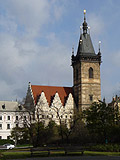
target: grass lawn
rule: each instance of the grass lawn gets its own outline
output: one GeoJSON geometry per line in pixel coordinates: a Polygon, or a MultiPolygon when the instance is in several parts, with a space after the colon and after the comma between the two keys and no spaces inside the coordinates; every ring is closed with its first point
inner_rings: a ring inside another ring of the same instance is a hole
{"type": "Polygon", "coordinates": [[[120,152],[104,152],[90,151],[85,151],[84,154],[84,155],[88,156],[87,155],[93,156],[100,155],[104,156],[102,155],[107,156],[120,156],[120,152]]]}
{"type": "MultiPolygon", "coordinates": [[[[14,159],[21,158],[26,158],[31,157],[30,152],[26,151],[23,151],[14,150],[10,151],[3,151],[2,153],[4,157],[3,159],[1,156],[0,160],[14,159]]],[[[85,154],[85,156],[89,155],[90,156],[96,156],[100,155],[103,156],[103,155],[107,156],[111,155],[112,156],[120,156],[120,152],[99,152],[89,151],[85,151],[83,157],[85,154]]],[[[56,152],[51,152],[51,156],[50,154],[51,158],[53,156],[64,156],[64,151],[60,151],[56,152]]],[[[43,151],[41,151],[39,155],[37,155],[35,156],[44,157],[48,156],[47,152],[43,151]]],[[[75,156],[77,155],[78,156],[82,154],[79,152],[73,152],[68,155],[75,156]]]]}

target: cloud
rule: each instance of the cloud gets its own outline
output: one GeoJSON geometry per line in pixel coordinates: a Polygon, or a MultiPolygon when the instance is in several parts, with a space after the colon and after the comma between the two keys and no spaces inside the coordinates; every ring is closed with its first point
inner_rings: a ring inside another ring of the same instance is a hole
{"type": "MultiPolygon", "coordinates": [[[[16,99],[17,97],[21,98],[24,97],[27,89],[27,85],[30,80],[32,84],[51,85],[59,85],[63,86],[67,85],[72,86],[72,68],[70,65],[70,60],[72,43],[76,45],[78,44],[79,34],[80,17],[83,21],[83,14],[80,16],[80,14],[85,3],[81,3],[81,2],[77,0],[74,3],[72,0],[68,1],[63,0],[57,1],[59,0],[7,0],[3,1],[0,1],[0,76],[0,88],[1,86],[0,98],[9,99],[16,99]]],[[[110,49],[113,44],[109,45],[108,51],[106,46],[105,41],[107,41],[106,36],[110,35],[110,32],[113,39],[111,29],[113,21],[110,16],[108,17],[109,14],[114,17],[114,15],[110,13],[111,9],[107,5],[104,7],[99,7],[99,14],[93,14],[93,12],[96,13],[96,10],[91,11],[86,15],[88,24],[91,28],[90,31],[92,40],[98,51],[98,41],[103,40],[102,44],[102,48],[106,49],[107,51],[102,54],[104,60],[102,72],[103,75],[102,80],[105,96],[114,91],[113,87],[108,87],[118,83],[114,81],[110,73],[115,70],[117,65],[119,68],[119,61],[120,55],[119,48],[115,55],[114,53],[114,58],[112,57],[110,49]],[[111,27],[106,29],[106,20],[108,20],[107,27],[111,27]]],[[[116,19],[119,19],[118,9],[115,15],[118,14],[116,19]]],[[[119,33],[119,29],[118,28],[117,38],[119,33]]],[[[112,76],[116,76],[115,72],[112,76]]],[[[116,22],[114,18],[114,25],[116,22]]]]}
{"type": "Polygon", "coordinates": [[[22,27],[23,27],[24,31],[28,34],[32,36],[36,36],[40,29],[41,29],[42,25],[48,22],[50,16],[49,11],[50,13],[50,8],[49,4],[47,0],[28,0],[19,0],[21,1],[12,0],[10,1],[8,0],[5,6],[7,10],[6,11],[7,15],[9,15],[10,19],[15,22],[22,27]]]}
{"type": "Polygon", "coordinates": [[[98,15],[96,15],[92,13],[93,14],[89,14],[88,18],[89,18],[88,22],[91,27],[92,25],[92,27],[91,31],[93,36],[95,35],[99,36],[102,32],[103,34],[103,29],[105,26],[104,22],[100,16],[98,15]]]}
{"type": "Polygon", "coordinates": [[[65,81],[69,80],[67,76],[69,72],[69,61],[67,57],[69,52],[66,46],[59,39],[53,31],[45,35],[44,25],[46,27],[47,25],[59,20],[62,16],[64,9],[62,5],[60,7],[58,1],[51,1],[51,3],[46,0],[22,0],[18,1],[14,0],[6,0],[3,4],[5,14],[1,13],[0,18],[0,58],[1,56],[0,65],[0,81],[1,91],[0,98],[9,100],[18,98],[24,98],[27,88],[27,83],[30,81],[35,84],[48,84],[48,80],[50,85],[60,85],[64,83],[59,78],[64,76],[65,81]],[[41,44],[43,36],[44,34],[44,39],[47,43],[41,44]],[[50,9],[53,7],[53,10],[50,9]],[[36,38],[39,37],[39,39],[36,38]]]}
{"type": "Polygon", "coordinates": [[[119,67],[120,67],[120,50],[116,51],[116,52],[111,54],[111,59],[114,66],[119,67]],[[114,56],[113,57],[113,55],[114,55],[114,56]]]}

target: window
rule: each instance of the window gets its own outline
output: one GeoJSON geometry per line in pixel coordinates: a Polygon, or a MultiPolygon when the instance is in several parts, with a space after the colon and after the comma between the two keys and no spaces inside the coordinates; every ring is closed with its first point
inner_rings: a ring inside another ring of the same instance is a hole
{"type": "Polygon", "coordinates": [[[26,116],[24,116],[24,120],[26,120],[26,116]]]}
{"type": "Polygon", "coordinates": [[[10,129],[10,124],[7,124],[7,129],[10,129]]]}
{"type": "Polygon", "coordinates": [[[89,95],[90,102],[91,101],[93,101],[93,95],[89,95]]]}
{"type": "Polygon", "coordinates": [[[16,124],[16,127],[18,127],[18,124],[16,124]]]}
{"type": "Polygon", "coordinates": [[[76,69],[76,80],[78,80],[78,69],[76,69]]]}
{"type": "Polygon", "coordinates": [[[2,120],[2,116],[0,116],[0,120],[2,120]]]}
{"type": "Polygon", "coordinates": [[[5,109],[5,104],[3,104],[2,107],[2,109],[5,109]]]}
{"type": "Polygon", "coordinates": [[[10,138],[10,136],[7,136],[8,141],[10,138]]]}
{"type": "Polygon", "coordinates": [[[2,124],[0,124],[0,129],[2,129],[2,124]]]}
{"type": "Polygon", "coordinates": [[[8,120],[10,120],[10,116],[8,116],[8,120]]]}
{"type": "Polygon", "coordinates": [[[18,106],[19,110],[22,110],[22,106],[20,105],[18,106]]]}
{"type": "Polygon", "coordinates": [[[67,119],[67,114],[66,117],[67,119]]]}
{"type": "Polygon", "coordinates": [[[2,139],[2,136],[0,136],[0,139],[2,139]]]}
{"type": "Polygon", "coordinates": [[[91,66],[89,69],[89,78],[93,78],[93,68],[91,66]]]}
{"type": "Polygon", "coordinates": [[[16,120],[18,120],[18,116],[16,116],[16,120]]]}

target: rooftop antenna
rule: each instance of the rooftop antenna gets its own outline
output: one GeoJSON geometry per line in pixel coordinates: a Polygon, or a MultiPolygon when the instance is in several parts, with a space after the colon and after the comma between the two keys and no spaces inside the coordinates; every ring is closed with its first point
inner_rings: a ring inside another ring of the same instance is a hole
{"type": "Polygon", "coordinates": [[[74,57],[74,46],[73,44],[72,50],[72,54],[74,57]]]}
{"type": "Polygon", "coordinates": [[[101,42],[100,40],[99,43],[99,51],[100,53],[101,42]]]}

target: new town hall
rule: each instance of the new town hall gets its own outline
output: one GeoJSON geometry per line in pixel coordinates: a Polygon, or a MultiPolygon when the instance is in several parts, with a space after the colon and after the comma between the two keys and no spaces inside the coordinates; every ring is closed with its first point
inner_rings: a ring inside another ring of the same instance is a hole
{"type": "Polygon", "coordinates": [[[95,53],[93,45],[91,39],[90,35],[88,32],[88,26],[86,20],[86,15],[84,11],[84,21],[82,25],[82,31],[78,44],[78,49],[76,55],[74,55],[74,50],[72,53],[71,62],[73,69],[73,86],[71,87],[65,87],[47,86],[43,86],[33,85],[29,82],[25,103],[25,108],[19,106],[19,104],[15,103],[14,107],[7,106],[7,102],[1,102],[0,115],[0,138],[5,139],[10,135],[10,133],[11,129],[17,125],[19,125],[18,123],[22,113],[24,112],[24,117],[27,116],[27,111],[34,110],[35,114],[38,115],[39,113],[39,118],[47,123],[50,121],[48,120],[53,120],[57,123],[59,124],[59,118],[69,126],[69,122],[70,122],[73,116],[75,109],[79,110],[80,111],[85,109],[89,107],[92,102],[97,101],[102,98],[101,97],[101,88],[100,73],[101,57],[100,48],[97,54],[95,53]],[[26,111],[26,116],[25,114],[26,111]]]}

